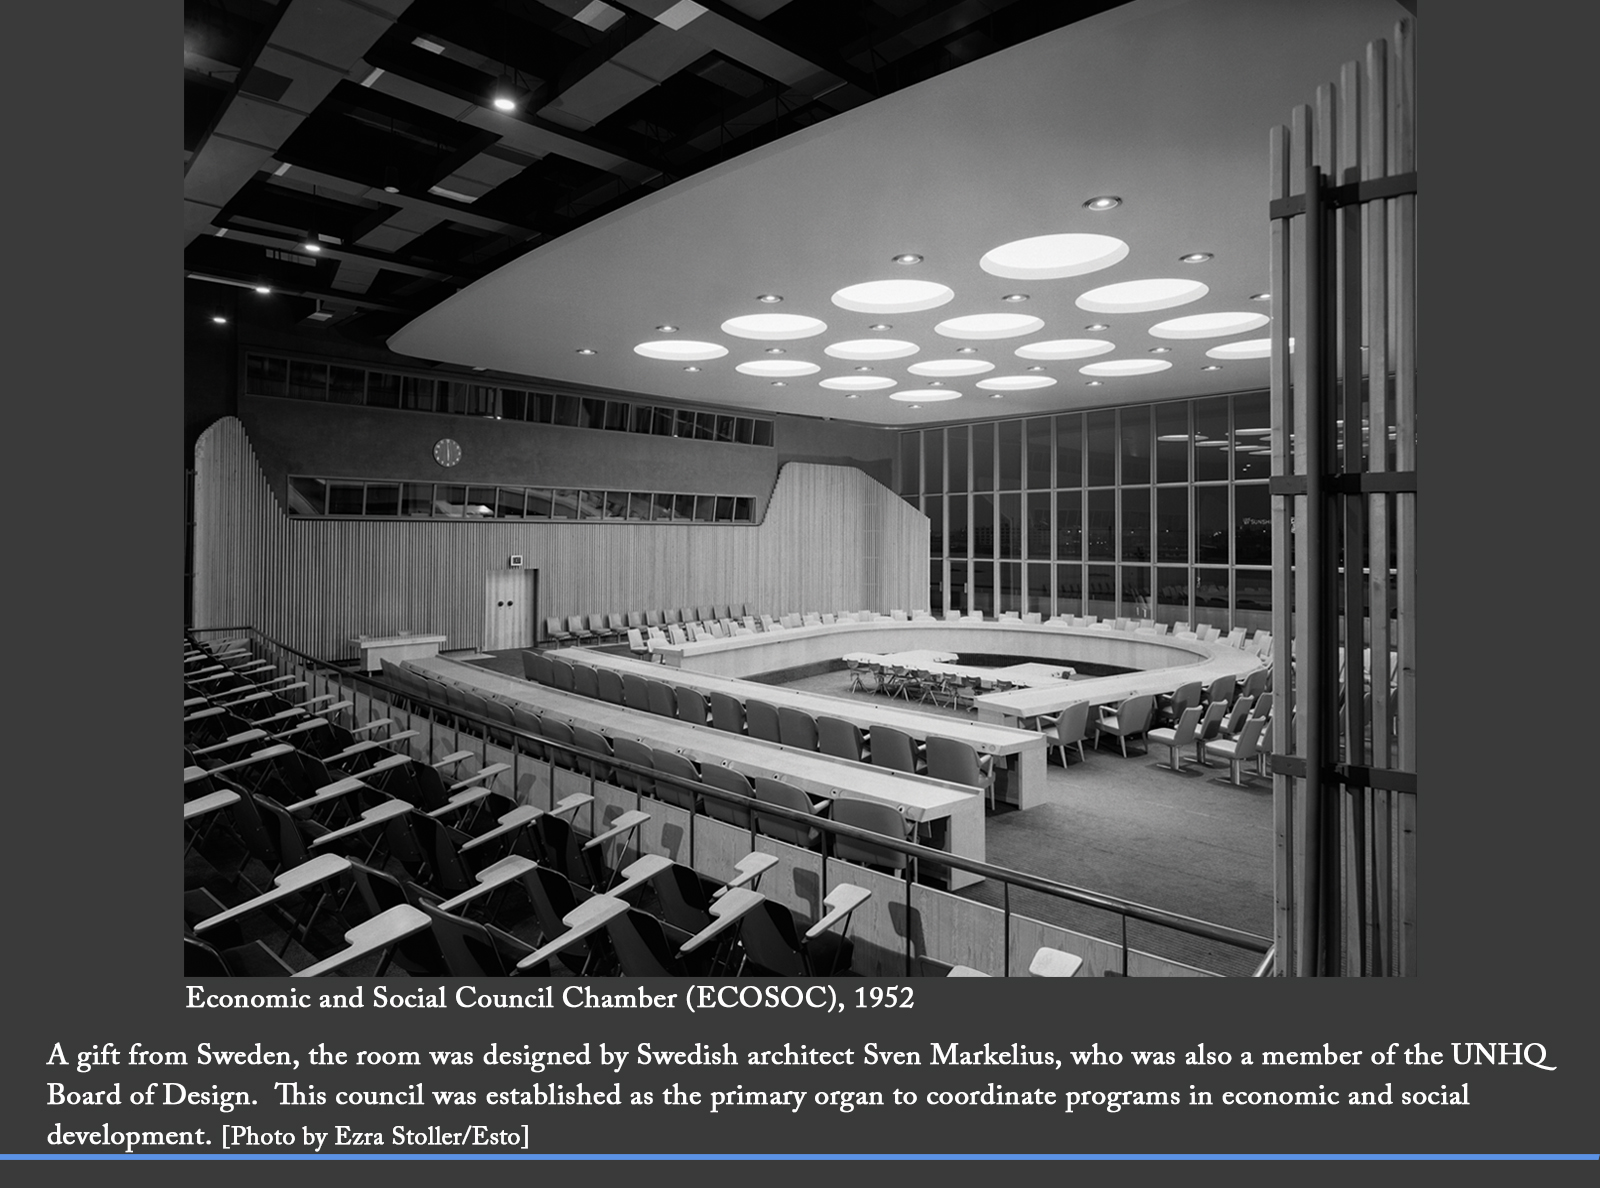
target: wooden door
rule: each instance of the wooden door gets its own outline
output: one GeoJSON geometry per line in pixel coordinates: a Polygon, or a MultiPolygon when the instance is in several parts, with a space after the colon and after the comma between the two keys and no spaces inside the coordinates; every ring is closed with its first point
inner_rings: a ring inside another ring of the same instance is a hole
{"type": "Polygon", "coordinates": [[[536,640],[536,614],[537,572],[525,569],[505,569],[492,571],[486,575],[484,624],[482,649],[492,651],[533,647],[536,640]]]}

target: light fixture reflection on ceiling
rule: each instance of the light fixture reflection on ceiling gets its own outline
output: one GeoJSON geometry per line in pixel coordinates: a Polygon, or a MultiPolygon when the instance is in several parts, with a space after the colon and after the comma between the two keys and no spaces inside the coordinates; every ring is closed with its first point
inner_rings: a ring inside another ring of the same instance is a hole
{"type": "Polygon", "coordinates": [[[832,343],[824,348],[824,353],[831,357],[854,361],[882,361],[906,357],[919,353],[919,346],[911,341],[891,339],[859,339],[832,343]]]}
{"type": "Polygon", "coordinates": [[[1036,375],[1012,375],[994,377],[978,381],[976,387],[986,391],[1029,391],[1055,386],[1057,382],[1053,377],[1036,375]]]}
{"type": "Polygon", "coordinates": [[[1116,196],[1105,195],[1092,198],[1082,204],[1084,208],[1095,211],[1104,211],[1113,209],[1122,203],[1122,199],[1116,196]]]}
{"type": "Polygon", "coordinates": [[[791,378],[799,376],[814,374],[820,370],[819,365],[799,360],[758,359],[738,364],[735,369],[741,374],[765,378],[791,378]]]}
{"type": "Polygon", "coordinates": [[[255,286],[254,291],[259,294],[266,295],[270,294],[273,290],[268,286],[263,284],[255,286]]]}
{"type": "Polygon", "coordinates": [[[952,378],[982,374],[994,370],[994,364],[985,360],[971,359],[935,359],[912,364],[906,369],[912,374],[920,376],[952,378]]]}
{"type": "Polygon", "coordinates": [[[1088,364],[1078,370],[1082,374],[1093,376],[1118,377],[1151,374],[1169,369],[1173,366],[1170,361],[1154,359],[1147,360],[1131,359],[1119,359],[1088,364]]]}
{"type": "Polygon", "coordinates": [[[886,376],[868,376],[848,375],[823,379],[818,385],[826,389],[849,392],[873,391],[896,387],[896,381],[886,376]]]}

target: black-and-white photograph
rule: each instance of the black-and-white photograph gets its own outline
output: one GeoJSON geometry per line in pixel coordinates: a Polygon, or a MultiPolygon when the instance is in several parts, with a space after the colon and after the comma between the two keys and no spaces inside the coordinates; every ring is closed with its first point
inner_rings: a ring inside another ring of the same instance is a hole
{"type": "Polygon", "coordinates": [[[536,977],[526,996],[642,994],[616,977],[1297,977],[1417,975],[1417,4],[1385,0],[186,0],[184,32],[184,969],[187,977],[536,977]]]}

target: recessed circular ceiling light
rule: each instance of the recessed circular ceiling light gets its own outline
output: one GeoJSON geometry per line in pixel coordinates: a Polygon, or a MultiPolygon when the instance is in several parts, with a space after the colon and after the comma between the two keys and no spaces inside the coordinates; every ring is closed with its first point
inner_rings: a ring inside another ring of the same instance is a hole
{"type": "Polygon", "coordinates": [[[1203,371],[1217,371],[1223,368],[1219,365],[1215,364],[1203,365],[1201,369],[1203,371]]]}
{"type": "Polygon", "coordinates": [[[391,194],[397,194],[400,192],[398,185],[386,184],[383,188],[384,192],[391,194]]]}
{"type": "Polygon", "coordinates": [[[1271,428],[1263,427],[1255,428],[1243,428],[1235,430],[1235,436],[1269,436],[1272,432],[1271,428]]]}
{"type": "Polygon", "coordinates": [[[783,302],[783,296],[769,293],[760,295],[755,299],[762,303],[771,304],[783,302]]]}
{"type": "Polygon", "coordinates": [[[1102,386],[1103,381],[1097,380],[1091,380],[1086,382],[1086,386],[1102,386]]]}
{"type": "Polygon", "coordinates": [[[1171,347],[1161,347],[1149,348],[1148,353],[1155,354],[1159,354],[1170,353],[1171,347]]]}
{"type": "Polygon", "coordinates": [[[910,407],[914,410],[920,409],[922,407],[921,404],[912,404],[910,407]]]}
{"type": "Polygon", "coordinates": [[[893,262],[902,265],[913,265],[922,262],[924,256],[914,253],[902,253],[892,257],[893,262]]]}
{"type": "Polygon", "coordinates": [[[785,360],[763,359],[740,363],[735,367],[738,372],[746,375],[769,378],[793,377],[813,374],[821,370],[818,365],[800,360],[785,360]]]}
{"type": "Polygon", "coordinates": [[[1258,301],[1271,301],[1271,294],[1264,292],[1252,294],[1249,300],[1258,301]]]}
{"type": "Polygon", "coordinates": [[[1056,385],[1057,381],[1053,377],[1034,375],[1011,375],[994,377],[978,381],[976,387],[989,391],[1024,391],[1040,389],[1056,385]]]}
{"type": "Polygon", "coordinates": [[[1188,442],[1191,437],[1187,434],[1167,434],[1158,436],[1158,442],[1188,442]]]}
{"type": "Polygon", "coordinates": [[[1042,319],[1029,315],[1002,313],[987,313],[957,317],[938,323],[935,327],[935,332],[946,337],[966,339],[995,339],[1021,336],[1036,332],[1044,327],[1042,319]]]}
{"type": "Polygon", "coordinates": [[[220,315],[213,315],[211,320],[216,324],[226,324],[228,319],[224,316],[219,314],[220,315]]]}
{"type": "MultiPolygon", "coordinates": [[[[691,340],[661,340],[641,343],[633,348],[636,354],[649,358],[677,362],[704,361],[722,357],[728,354],[727,348],[715,343],[691,340]]],[[[578,353],[593,354],[592,350],[586,348],[578,353]]]]}
{"type": "Polygon", "coordinates": [[[942,381],[935,380],[930,382],[928,386],[930,387],[937,388],[945,386],[942,381]]]}
{"type": "MultiPolygon", "coordinates": [[[[1207,357],[1224,361],[1267,358],[1271,352],[1271,338],[1261,338],[1221,344],[1206,351],[1207,357]]],[[[1292,354],[1294,347],[1294,339],[1290,338],[1289,345],[1292,354]]]]}
{"type": "Polygon", "coordinates": [[[1092,312],[1115,313],[1149,312],[1186,304],[1204,297],[1209,290],[1203,282],[1174,278],[1153,278],[1118,283],[1091,290],[1079,296],[1076,301],[1078,307],[1092,312]]]}
{"type": "Polygon", "coordinates": [[[509,97],[503,96],[496,96],[493,100],[493,105],[498,111],[509,113],[516,109],[516,102],[509,97]]]}
{"type": "Polygon", "coordinates": [[[965,355],[976,354],[978,349],[977,348],[969,346],[956,348],[956,353],[965,355]]]}
{"type": "Polygon", "coordinates": [[[864,365],[860,365],[852,369],[857,372],[871,372],[875,369],[870,366],[864,365]]]}
{"type": "Polygon", "coordinates": [[[779,347],[770,347],[765,349],[764,353],[771,355],[781,355],[786,353],[786,349],[779,347]]]}
{"type": "Polygon", "coordinates": [[[685,372],[697,373],[701,370],[698,366],[690,365],[683,368],[685,372]]]}
{"type": "Polygon", "coordinates": [[[1068,233],[1039,236],[1012,241],[990,250],[980,258],[980,267],[989,274],[1014,279],[1055,279],[1083,275],[1112,266],[1126,257],[1130,251],[1128,243],[1114,237],[1103,235],[1068,233]]]}
{"type": "Polygon", "coordinates": [[[917,353],[920,349],[917,344],[909,341],[890,339],[859,339],[834,343],[824,347],[824,353],[833,358],[864,361],[880,361],[906,357],[917,353]]]}
{"type": "Polygon", "coordinates": [[[847,392],[874,391],[895,387],[897,381],[885,376],[852,376],[831,377],[820,381],[820,386],[826,389],[847,392]]]}
{"type": "Polygon", "coordinates": [[[855,393],[847,393],[845,399],[859,399],[859,394],[855,393]]]}
{"type": "Polygon", "coordinates": [[[664,324],[654,327],[658,332],[665,333],[675,333],[679,329],[675,325],[664,324]]]}
{"type": "Polygon", "coordinates": [[[592,356],[596,354],[595,350],[591,348],[577,348],[576,353],[586,356],[592,356]]]}
{"type": "Polygon", "coordinates": [[[1208,252],[1193,252],[1179,257],[1180,262],[1192,264],[1207,262],[1213,259],[1213,254],[1208,252]]]}
{"type": "Polygon", "coordinates": [[[1093,376],[1118,377],[1151,374],[1169,369],[1173,366],[1170,361],[1154,359],[1145,360],[1131,359],[1120,359],[1085,365],[1079,369],[1081,374],[1093,376]]]}
{"type": "Polygon", "coordinates": [[[748,339],[779,341],[811,337],[824,332],[827,328],[826,323],[813,317],[791,314],[755,314],[732,317],[721,324],[721,330],[725,333],[748,339]]]}
{"type": "Polygon", "coordinates": [[[867,328],[873,332],[885,332],[894,328],[891,324],[880,323],[875,323],[867,328]]]}
{"type": "Polygon", "coordinates": [[[1019,303],[1029,300],[1029,295],[1022,293],[1013,293],[1002,296],[1001,300],[1010,303],[1019,303]]]}
{"type": "Polygon", "coordinates": [[[1084,329],[1093,332],[1102,332],[1110,330],[1109,324],[1097,323],[1088,325],[1084,329]]]}
{"type": "Polygon", "coordinates": [[[1066,339],[1030,343],[1017,348],[1014,354],[1023,359],[1050,361],[1092,357],[1113,351],[1116,345],[1111,342],[1097,339],[1066,339]]]}
{"type": "Polygon", "coordinates": [[[322,245],[314,240],[307,240],[302,244],[303,250],[309,253],[320,253],[322,250],[322,245]]]}
{"type": "Polygon", "coordinates": [[[782,387],[786,386],[786,381],[781,380],[777,380],[772,382],[771,386],[778,387],[782,387]]]}
{"type": "Polygon", "coordinates": [[[1043,365],[1035,364],[1024,369],[1029,372],[1042,372],[1047,370],[1043,365]]]}
{"type": "Polygon", "coordinates": [[[475,372],[483,372],[488,369],[485,367],[479,366],[475,366],[471,369],[475,372]]]}
{"type": "Polygon", "coordinates": [[[1082,204],[1087,209],[1095,211],[1105,211],[1119,206],[1123,201],[1119,196],[1105,195],[1089,199],[1082,204]]]}
{"type": "Polygon", "coordinates": [[[1267,315],[1241,311],[1232,311],[1192,315],[1167,320],[1150,327],[1150,334],[1158,338],[1177,339],[1193,339],[1224,336],[1258,329],[1271,321],[1267,315]]]}
{"type": "Polygon", "coordinates": [[[1004,392],[991,392],[991,399],[1002,399],[1004,396],[1004,392]]]}
{"type": "Polygon", "coordinates": [[[951,389],[943,388],[930,388],[928,389],[912,389],[891,393],[890,399],[901,402],[922,401],[931,403],[958,399],[962,394],[951,389]]]}
{"type": "Polygon", "coordinates": [[[272,290],[271,287],[266,285],[256,285],[254,291],[259,294],[266,295],[271,294],[272,290]]]}
{"type": "Polygon", "coordinates": [[[940,359],[920,362],[910,365],[907,369],[910,374],[926,377],[941,377],[950,378],[982,374],[994,370],[994,364],[988,361],[975,359],[940,359]]]}
{"type": "Polygon", "coordinates": [[[848,310],[873,314],[918,312],[942,306],[955,298],[954,291],[947,286],[929,281],[892,279],[873,281],[847,286],[835,292],[831,299],[835,305],[848,310]]]}

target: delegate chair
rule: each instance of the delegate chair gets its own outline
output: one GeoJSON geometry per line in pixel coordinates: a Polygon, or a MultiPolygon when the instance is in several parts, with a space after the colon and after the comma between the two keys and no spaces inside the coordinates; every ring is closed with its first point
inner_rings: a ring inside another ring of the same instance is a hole
{"type": "MultiPolygon", "coordinates": [[[[708,763],[702,770],[701,779],[706,786],[754,799],[754,790],[747,777],[733,769],[708,763]]],[[[751,812],[748,806],[710,796],[705,798],[705,811],[710,817],[742,829],[751,829],[751,812]]]]}
{"type": "Polygon", "coordinates": [[[743,734],[745,730],[745,711],[743,703],[729,693],[712,691],[708,698],[711,707],[712,723],[715,729],[736,734],[743,734]]]}
{"type": "MultiPolygon", "coordinates": [[[[908,821],[894,808],[886,804],[840,796],[833,802],[831,815],[834,822],[877,833],[902,841],[911,841],[915,831],[914,823],[908,821]]],[[[837,835],[833,838],[833,857],[894,874],[904,871],[911,858],[905,853],[837,835]]]]}
{"type": "Polygon", "coordinates": [[[696,689],[686,687],[676,686],[672,689],[675,698],[679,719],[694,725],[711,725],[712,721],[710,708],[705,695],[696,689]]]}
{"type": "Polygon", "coordinates": [[[629,628],[627,634],[630,650],[633,655],[649,660],[653,655],[643,636],[641,629],[637,628],[629,628]]]}
{"type": "Polygon", "coordinates": [[[1196,744],[1196,761],[1203,766],[1209,766],[1204,760],[1204,746],[1206,742],[1219,738],[1222,725],[1228,711],[1227,703],[1221,700],[1212,702],[1205,707],[1204,715],[1197,728],[1194,740],[1196,744]]]}
{"type": "Polygon", "coordinates": [[[741,972],[783,977],[822,976],[849,971],[853,955],[853,944],[848,937],[827,929],[814,936],[809,932],[802,936],[799,923],[790,908],[764,897],[742,920],[739,933],[744,956],[741,972]]]}
{"type": "Polygon", "coordinates": [[[694,812],[700,809],[700,796],[694,788],[684,786],[684,782],[696,784],[702,781],[701,773],[693,761],[676,750],[652,749],[652,761],[658,776],[674,778],[658,778],[655,783],[655,794],[657,798],[668,804],[694,812]]]}
{"type": "Polygon", "coordinates": [[[784,706],[778,708],[780,740],[783,745],[807,751],[816,751],[818,746],[818,729],[816,721],[809,713],[794,707],[784,706]]]}
{"type": "Polygon", "coordinates": [[[1243,786],[1240,767],[1243,762],[1257,757],[1260,737],[1267,724],[1267,718],[1250,718],[1236,738],[1209,741],[1204,744],[1206,755],[1227,761],[1230,769],[1230,781],[1237,786],[1243,786]]]}
{"type": "Polygon", "coordinates": [[[782,743],[780,720],[776,707],[761,701],[751,700],[745,703],[745,712],[747,723],[747,730],[750,737],[776,743],[782,743]]]}
{"type": "Polygon", "coordinates": [[[1252,703],[1251,699],[1241,695],[1234,702],[1219,731],[1220,736],[1224,738],[1233,738],[1239,735],[1245,724],[1252,715],[1251,711],[1252,703]]]}
{"type": "Polygon", "coordinates": [[[596,674],[599,700],[616,705],[625,705],[625,694],[622,674],[611,668],[598,668],[596,674]]]}
{"type": "Polygon", "coordinates": [[[1096,733],[1095,744],[1098,751],[1101,736],[1108,734],[1118,737],[1124,758],[1127,758],[1127,740],[1131,737],[1143,735],[1148,729],[1153,712],[1154,704],[1154,695],[1142,695],[1125,699],[1114,711],[1100,705],[1097,719],[1091,724],[1096,733]]]}
{"type": "Polygon", "coordinates": [[[593,699],[599,699],[600,695],[598,670],[591,665],[583,664],[574,664],[572,668],[574,685],[573,690],[577,695],[593,699]]]}
{"type": "MultiPolygon", "coordinates": [[[[797,812],[817,816],[824,816],[830,802],[824,800],[813,802],[803,791],[774,779],[757,776],[753,782],[756,797],[759,801],[797,812]]],[[[754,814],[757,832],[802,848],[818,849],[822,831],[814,827],[757,809],[754,814]]]]}
{"type": "Polygon", "coordinates": [[[652,748],[625,736],[620,735],[612,740],[613,759],[645,770],[641,772],[635,772],[619,766],[615,770],[614,779],[617,785],[626,790],[653,797],[657,795],[655,782],[653,777],[654,765],[652,748]]]}
{"type": "Polygon", "coordinates": [[[871,762],[876,766],[913,774],[924,774],[927,770],[927,763],[924,755],[920,754],[916,743],[909,735],[888,727],[878,726],[872,729],[872,749],[871,762]]]}
{"type": "Polygon", "coordinates": [[[633,672],[624,672],[622,676],[624,704],[627,708],[641,712],[650,712],[649,686],[649,679],[633,672]]]}
{"type": "Polygon", "coordinates": [[[1047,750],[1059,750],[1062,767],[1067,767],[1067,747],[1076,747],[1081,762],[1085,759],[1083,743],[1088,728],[1089,702],[1068,706],[1057,715],[1042,715],[1035,719],[1035,728],[1046,737],[1047,750]]]}
{"type": "Polygon", "coordinates": [[[545,642],[563,645],[572,643],[575,639],[574,635],[565,628],[560,618],[552,617],[545,619],[545,642]]]}
{"type": "Polygon", "coordinates": [[[1195,681],[1180,685],[1172,694],[1157,695],[1155,714],[1153,720],[1157,725],[1168,726],[1173,724],[1181,718],[1185,710],[1192,706],[1200,706],[1204,687],[1201,682],[1195,681]]]}
{"type": "Polygon", "coordinates": [[[602,783],[610,783],[614,780],[610,761],[613,754],[610,742],[597,731],[582,725],[573,725],[572,730],[574,744],[582,751],[592,753],[576,755],[576,766],[579,773],[602,783]]]}
{"type": "Polygon", "coordinates": [[[568,633],[580,644],[586,644],[594,641],[596,637],[593,631],[589,629],[582,615],[572,615],[566,619],[568,633]]]}
{"type": "Polygon", "coordinates": [[[658,716],[673,718],[677,717],[677,707],[672,688],[663,682],[654,680],[646,680],[647,701],[649,712],[658,716]]]}
{"type": "Polygon", "coordinates": [[[994,807],[995,785],[994,759],[992,755],[979,756],[972,746],[964,742],[930,735],[926,740],[927,760],[927,774],[932,778],[970,786],[987,793],[990,807],[994,807]]]}
{"type": "Polygon", "coordinates": [[[854,723],[837,718],[823,716],[816,719],[819,747],[823,753],[835,757],[863,763],[870,762],[871,751],[860,727],[854,723]]]}
{"type": "Polygon", "coordinates": [[[560,691],[571,692],[575,691],[575,678],[573,666],[570,662],[552,656],[549,660],[552,686],[560,691]]]}
{"type": "Polygon", "coordinates": [[[1195,741],[1203,712],[1197,704],[1185,709],[1174,727],[1152,727],[1146,734],[1147,743],[1168,747],[1170,751],[1170,766],[1173,771],[1182,771],[1179,749],[1195,741]]]}
{"type": "Polygon", "coordinates": [[[655,917],[639,909],[630,907],[625,913],[608,919],[604,925],[623,977],[678,977],[706,973],[710,967],[707,958],[681,957],[679,950],[692,934],[674,929],[669,935],[668,927],[655,917]]]}
{"type": "Polygon", "coordinates": [[[504,930],[444,911],[425,900],[420,900],[420,908],[431,923],[432,935],[440,950],[449,977],[513,976],[518,973],[517,963],[534,951],[532,947],[504,930]]]}

